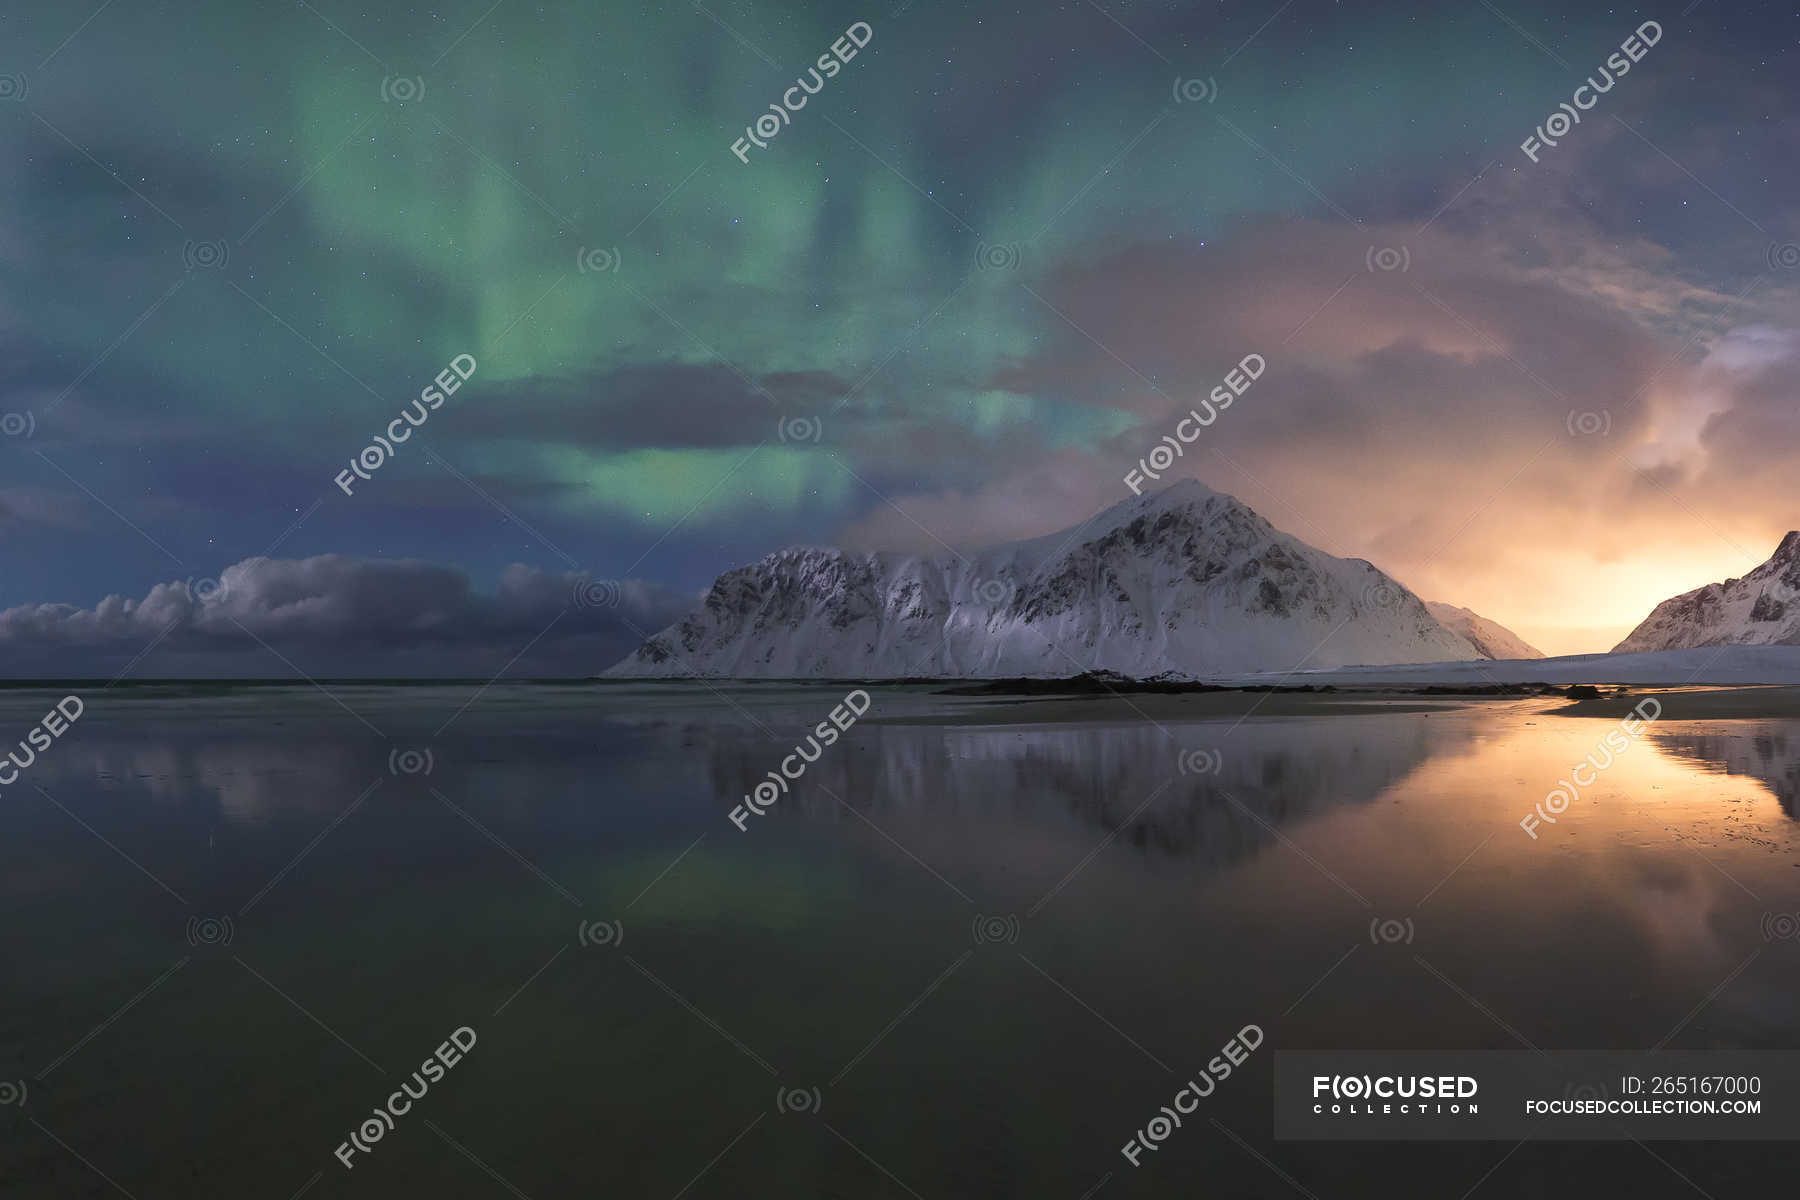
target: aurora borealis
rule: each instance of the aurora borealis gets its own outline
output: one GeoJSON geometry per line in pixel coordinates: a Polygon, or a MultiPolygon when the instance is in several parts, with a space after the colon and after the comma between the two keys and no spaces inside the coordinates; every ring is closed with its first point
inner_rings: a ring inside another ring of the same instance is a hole
{"type": "MultiPolygon", "coordinates": [[[[54,603],[84,610],[263,555],[436,563],[490,594],[509,566],[694,592],[721,571],[798,541],[918,549],[1048,533],[1129,495],[1120,479],[1172,421],[1250,352],[1269,369],[1178,467],[1326,551],[1368,558],[1425,596],[1475,608],[1555,653],[1601,649],[1670,593],[1749,569],[1800,521],[1792,480],[1799,460],[1795,56],[1800,16],[1781,8],[1287,3],[807,4],[354,3],[350,0],[27,3],[0,13],[0,324],[5,340],[0,409],[29,428],[0,439],[0,610],[54,603]],[[332,479],[450,360],[467,353],[480,371],[349,497],[332,479]],[[1654,17],[1662,39],[1557,145],[1532,161],[1519,145],[1625,37],[1654,17]],[[856,20],[873,36],[776,137],[741,161],[732,142],[856,20]]],[[[509,658],[532,626],[488,620],[506,597],[476,605],[509,658]]],[[[121,666],[141,639],[106,651],[121,666]]]]}

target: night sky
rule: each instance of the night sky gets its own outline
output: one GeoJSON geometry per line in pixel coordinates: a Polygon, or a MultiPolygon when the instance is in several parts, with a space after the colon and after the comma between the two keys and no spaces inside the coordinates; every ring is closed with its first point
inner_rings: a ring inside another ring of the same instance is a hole
{"type": "Polygon", "coordinates": [[[1554,654],[1604,650],[1667,595],[1751,569],[1799,522],[1800,12],[1773,4],[1286,3],[685,3],[25,0],[0,10],[0,610],[0,674],[493,672],[522,651],[516,672],[594,673],[687,606],[717,573],[793,543],[932,551],[1052,532],[1131,495],[1122,478],[1247,353],[1264,355],[1268,371],[1175,466],[1323,550],[1369,559],[1427,598],[1471,606],[1554,654]],[[476,369],[351,495],[333,481],[461,354],[476,369]],[[1648,20],[1662,35],[1551,147],[1520,148],[1648,20]],[[859,20],[868,42],[759,148],[739,140],[859,20]]]}

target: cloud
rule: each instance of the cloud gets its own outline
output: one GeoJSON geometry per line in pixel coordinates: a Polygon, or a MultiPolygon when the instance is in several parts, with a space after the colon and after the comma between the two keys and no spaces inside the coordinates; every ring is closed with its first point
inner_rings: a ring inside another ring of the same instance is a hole
{"type": "Polygon", "coordinates": [[[1555,634],[1577,612],[1586,625],[1626,630],[1666,596],[1753,567],[1800,518],[1790,487],[1800,456],[1793,396],[1800,387],[1800,342],[1779,280],[1760,302],[1734,309],[1719,292],[1673,276],[1660,247],[1605,240],[1564,216],[1523,261],[1482,228],[1415,228],[1292,220],[1250,223],[1224,239],[1122,246],[1062,263],[1041,284],[1048,335],[1037,352],[1000,370],[992,385],[1127,415],[1125,431],[1049,452],[1025,439],[991,443],[983,481],[940,487],[923,466],[913,486],[842,528],[842,541],[860,547],[927,552],[1055,533],[1130,495],[1121,478],[1248,352],[1266,356],[1268,372],[1190,446],[1161,483],[1189,475],[1254,505],[1277,525],[1336,555],[1368,558],[1424,594],[1470,606],[1560,653],[1602,648],[1555,634]]]}
{"type": "Polygon", "coordinates": [[[113,675],[142,654],[133,676],[339,676],[490,676],[506,669],[511,676],[596,674],[696,605],[696,598],[642,580],[595,580],[577,573],[554,573],[518,564],[505,568],[492,594],[477,592],[457,568],[414,560],[378,561],[324,555],[303,559],[250,558],[226,568],[217,580],[184,580],[156,584],[141,601],[111,594],[90,609],[58,603],[20,606],[0,612],[0,651],[13,677],[113,675]]]}
{"type": "Polygon", "coordinates": [[[77,511],[77,500],[69,494],[32,486],[0,487],[0,537],[29,529],[73,530],[84,528],[86,524],[77,511]]]}

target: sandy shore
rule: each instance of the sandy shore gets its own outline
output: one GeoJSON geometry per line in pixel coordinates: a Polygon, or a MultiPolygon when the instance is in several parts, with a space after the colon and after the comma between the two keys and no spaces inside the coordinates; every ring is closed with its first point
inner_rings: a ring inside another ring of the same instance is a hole
{"type": "Polygon", "coordinates": [[[1621,720],[1651,696],[1662,706],[1659,720],[1718,720],[1800,718],[1800,688],[1781,686],[1674,689],[1636,688],[1598,698],[1571,700],[1557,695],[1478,694],[1431,694],[1389,689],[1343,689],[1327,693],[1244,691],[1212,691],[1189,694],[1119,692],[1105,695],[996,697],[992,699],[947,698],[946,711],[867,718],[873,724],[957,726],[1134,723],[1147,720],[1164,723],[1258,717],[1400,714],[1446,712],[1477,705],[1528,706],[1548,716],[1621,720]]]}
{"type": "Polygon", "coordinates": [[[962,701],[937,712],[867,718],[870,724],[974,726],[987,725],[1034,725],[1076,723],[1138,723],[1147,720],[1172,723],[1250,716],[1279,717],[1448,711],[1480,698],[1507,703],[1543,703],[1539,697],[1460,698],[1386,694],[1220,691],[1191,694],[1121,693],[1116,695],[1042,696],[962,701]]]}
{"type": "Polygon", "coordinates": [[[1673,689],[1640,689],[1628,697],[1579,700],[1549,711],[1551,715],[1582,717],[1623,718],[1646,697],[1655,697],[1662,709],[1659,720],[1708,720],[1800,718],[1800,688],[1785,686],[1673,689]]]}

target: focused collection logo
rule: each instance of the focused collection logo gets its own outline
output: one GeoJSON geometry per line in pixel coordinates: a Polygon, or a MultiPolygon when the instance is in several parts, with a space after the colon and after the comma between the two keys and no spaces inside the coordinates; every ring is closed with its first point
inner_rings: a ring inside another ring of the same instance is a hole
{"type": "Polygon", "coordinates": [[[1479,1081],[1469,1075],[1331,1075],[1312,1076],[1312,1112],[1317,1115],[1352,1116],[1476,1115],[1479,1081]]]}

